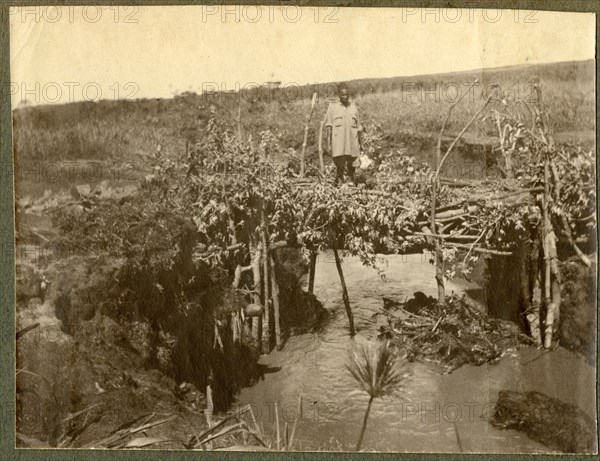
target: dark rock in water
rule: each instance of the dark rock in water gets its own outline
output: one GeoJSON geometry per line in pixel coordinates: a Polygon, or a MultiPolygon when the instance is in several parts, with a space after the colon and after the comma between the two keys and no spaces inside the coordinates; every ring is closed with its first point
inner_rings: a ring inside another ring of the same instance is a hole
{"type": "Polygon", "coordinates": [[[513,429],[525,432],[530,438],[543,444],[553,449],[568,453],[591,453],[595,451],[597,444],[595,423],[591,418],[575,406],[538,392],[528,392],[524,393],[505,390],[499,392],[499,396],[491,422],[494,426],[504,429],[513,429]]]}
{"type": "Polygon", "coordinates": [[[422,309],[430,305],[435,302],[434,298],[426,296],[423,292],[418,291],[413,294],[414,298],[407,301],[404,306],[404,309],[412,313],[418,313],[422,309]]]}
{"type": "Polygon", "coordinates": [[[382,307],[387,310],[392,309],[396,309],[402,305],[402,303],[393,300],[389,298],[383,297],[384,306],[382,307]]]}
{"type": "Polygon", "coordinates": [[[383,325],[380,325],[378,329],[378,338],[381,339],[392,339],[393,335],[389,328],[387,328],[383,325]]]}
{"type": "Polygon", "coordinates": [[[418,291],[413,294],[414,298],[407,300],[404,304],[386,297],[383,298],[384,304],[384,309],[388,310],[391,309],[396,309],[399,307],[401,307],[408,312],[415,314],[418,314],[419,311],[435,302],[434,298],[426,296],[423,292],[418,291]]]}

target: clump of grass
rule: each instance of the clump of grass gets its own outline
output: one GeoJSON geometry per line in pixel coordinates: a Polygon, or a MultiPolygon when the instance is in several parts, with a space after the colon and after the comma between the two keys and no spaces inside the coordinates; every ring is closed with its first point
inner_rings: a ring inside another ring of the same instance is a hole
{"type": "Polygon", "coordinates": [[[356,448],[356,452],[360,450],[366,429],[371,407],[374,399],[390,395],[399,390],[401,384],[406,378],[404,371],[397,363],[395,355],[392,350],[389,341],[376,348],[371,348],[363,346],[353,351],[349,363],[346,367],[358,383],[359,387],[369,395],[369,400],[356,448]]]}

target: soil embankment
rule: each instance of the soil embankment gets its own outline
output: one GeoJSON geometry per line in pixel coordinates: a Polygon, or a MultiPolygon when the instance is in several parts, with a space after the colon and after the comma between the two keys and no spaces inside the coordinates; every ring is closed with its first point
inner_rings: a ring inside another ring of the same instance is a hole
{"type": "MultiPolygon", "coordinates": [[[[236,342],[232,336],[231,314],[245,305],[244,297],[222,282],[218,274],[199,266],[192,270],[194,275],[206,281],[196,298],[182,309],[172,308],[170,315],[149,319],[146,311],[122,312],[123,306],[115,302],[121,294],[119,278],[123,276],[124,260],[106,257],[73,256],[51,262],[47,259],[41,264],[19,264],[17,270],[17,331],[39,324],[19,337],[17,345],[17,428],[20,446],[94,447],[112,431],[124,424],[147,414],[174,416],[173,420],[149,430],[149,436],[159,436],[168,440],[157,444],[158,448],[181,448],[190,435],[198,433],[207,424],[203,412],[206,408],[205,388],[211,384],[215,412],[227,411],[240,387],[251,385],[269,370],[257,364],[260,353],[252,344],[249,335],[236,342]]],[[[323,308],[317,300],[300,289],[298,276],[302,274],[304,263],[293,250],[286,250],[277,257],[281,289],[282,328],[284,339],[296,328],[307,331],[316,326],[323,315],[323,308]]]]}

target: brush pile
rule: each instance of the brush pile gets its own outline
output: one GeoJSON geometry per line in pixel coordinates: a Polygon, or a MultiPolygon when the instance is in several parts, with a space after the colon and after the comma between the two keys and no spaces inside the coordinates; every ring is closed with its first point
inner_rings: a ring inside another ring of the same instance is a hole
{"type": "Polygon", "coordinates": [[[402,303],[384,297],[384,307],[382,314],[387,316],[388,325],[380,326],[379,337],[390,339],[402,350],[409,361],[427,361],[436,363],[442,367],[444,374],[450,373],[464,364],[480,365],[491,362],[496,362],[508,352],[518,347],[522,343],[531,341],[519,331],[518,326],[511,322],[488,318],[481,310],[466,299],[455,295],[447,298],[445,306],[440,306],[435,299],[417,291],[412,299],[402,303]]]}

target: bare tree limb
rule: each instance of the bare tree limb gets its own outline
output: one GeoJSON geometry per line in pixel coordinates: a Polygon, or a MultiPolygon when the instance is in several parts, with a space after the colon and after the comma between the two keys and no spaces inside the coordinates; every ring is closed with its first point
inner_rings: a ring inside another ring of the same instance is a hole
{"type": "Polygon", "coordinates": [[[309,114],[307,118],[304,133],[304,137],[302,146],[301,161],[301,167],[300,176],[303,177],[305,170],[305,156],[307,144],[309,128],[310,121],[311,121],[315,106],[317,96],[317,92],[314,92],[312,96],[311,106],[309,114]]]}
{"type": "MultiPolygon", "coordinates": [[[[567,217],[563,214],[560,215],[562,225],[564,232],[568,239],[570,244],[577,255],[586,266],[587,267],[591,267],[591,261],[582,251],[577,245],[573,237],[567,217]]],[[[555,202],[559,202],[560,196],[561,182],[556,165],[555,166],[554,160],[550,160],[550,166],[554,180],[555,184],[554,193],[554,198],[555,202]]]]}
{"type": "Polygon", "coordinates": [[[457,142],[461,139],[465,132],[469,129],[472,124],[486,107],[492,99],[491,94],[480,108],[463,128],[459,134],[455,138],[451,144],[446,151],[443,157],[437,166],[437,169],[435,175],[434,180],[437,181],[440,172],[443,165],[457,142]]]}

